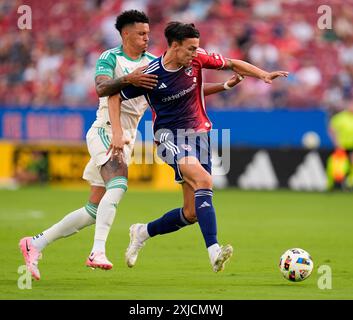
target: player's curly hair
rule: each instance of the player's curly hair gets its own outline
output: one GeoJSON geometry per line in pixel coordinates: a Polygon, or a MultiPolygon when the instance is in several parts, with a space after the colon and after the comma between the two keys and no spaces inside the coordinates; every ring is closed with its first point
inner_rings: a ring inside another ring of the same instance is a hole
{"type": "Polygon", "coordinates": [[[172,42],[176,41],[180,43],[184,40],[188,38],[199,38],[200,36],[199,30],[197,29],[193,23],[187,24],[186,24],[179,22],[174,21],[169,23],[165,29],[164,33],[166,38],[168,42],[168,45],[171,46],[172,42]]]}
{"type": "Polygon", "coordinates": [[[129,25],[136,23],[149,23],[149,19],[145,13],[141,11],[135,10],[128,10],[130,11],[125,11],[120,14],[116,19],[115,28],[121,33],[122,30],[124,26],[129,25]]]}

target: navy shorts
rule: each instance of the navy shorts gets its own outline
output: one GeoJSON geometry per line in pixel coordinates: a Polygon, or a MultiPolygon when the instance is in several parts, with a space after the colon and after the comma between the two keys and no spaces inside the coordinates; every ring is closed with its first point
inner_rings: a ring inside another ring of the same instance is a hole
{"type": "Polygon", "coordinates": [[[205,170],[210,174],[212,174],[211,152],[210,143],[210,136],[208,132],[200,133],[192,133],[174,134],[168,130],[158,130],[158,138],[156,135],[155,137],[157,141],[157,152],[159,157],[166,163],[172,167],[175,173],[175,181],[178,183],[183,183],[184,181],[178,164],[183,162],[185,157],[193,157],[197,159],[205,170]]]}

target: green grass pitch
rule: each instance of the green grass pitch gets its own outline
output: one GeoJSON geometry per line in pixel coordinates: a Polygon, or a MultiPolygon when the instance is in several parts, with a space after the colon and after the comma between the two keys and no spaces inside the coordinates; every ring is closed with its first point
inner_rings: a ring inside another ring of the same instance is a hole
{"type": "Polygon", "coordinates": [[[31,290],[18,288],[18,268],[24,263],[17,244],[21,237],[38,233],[58,221],[67,213],[85,204],[89,192],[80,190],[68,190],[37,187],[14,191],[0,190],[0,224],[1,272],[0,285],[1,299],[197,299],[227,300],[244,299],[353,299],[353,194],[298,193],[286,191],[266,192],[246,192],[233,189],[215,192],[214,202],[218,220],[218,239],[223,244],[230,243],[234,246],[235,254],[222,273],[215,274],[211,269],[201,233],[197,224],[183,229],[175,233],[157,237],[149,240],[141,252],[136,266],[130,270],[124,263],[124,253],[129,241],[128,229],[131,224],[137,222],[147,222],[158,217],[170,209],[181,206],[181,194],[172,192],[149,192],[129,190],[118,209],[115,221],[108,239],[107,255],[114,264],[112,271],[92,270],[83,265],[93,244],[94,227],[90,227],[69,238],[59,240],[45,249],[40,265],[42,279],[38,282],[33,281],[31,290]],[[310,278],[300,283],[291,283],[283,278],[278,268],[280,255],[287,249],[297,246],[308,251],[313,257],[315,268],[310,278]],[[317,286],[327,273],[319,273],[318,268],[323,265],[329,266],[332,272],[332,288],[323,290],[317,286]]]}

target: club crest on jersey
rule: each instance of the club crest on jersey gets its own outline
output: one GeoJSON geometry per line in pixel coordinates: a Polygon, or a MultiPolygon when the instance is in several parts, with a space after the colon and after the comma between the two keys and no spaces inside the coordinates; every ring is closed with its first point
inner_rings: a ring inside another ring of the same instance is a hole
{"type": "Polygon", "coordinates": [[[192,66],[187,68],[186,67],[185,72],[188,76],[192,76],[193,74],[193,70],[192,66]]]}
{"type": "Polygon", "coordinates": [[[192,147],[189,145],[185,144],[181,144],[181,147],[185,150],[189,152],[193,151],[192,150],[192,147]]]}

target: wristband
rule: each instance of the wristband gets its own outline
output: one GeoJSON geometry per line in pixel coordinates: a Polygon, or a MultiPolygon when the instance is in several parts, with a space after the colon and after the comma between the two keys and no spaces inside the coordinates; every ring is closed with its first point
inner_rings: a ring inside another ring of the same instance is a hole
{"type": "Polygon", "coordinates": [[[227,82],[225,82],[223,86],[225,90],[229,90],[233,88],[229,86],[228,86],[227,82]]]}

